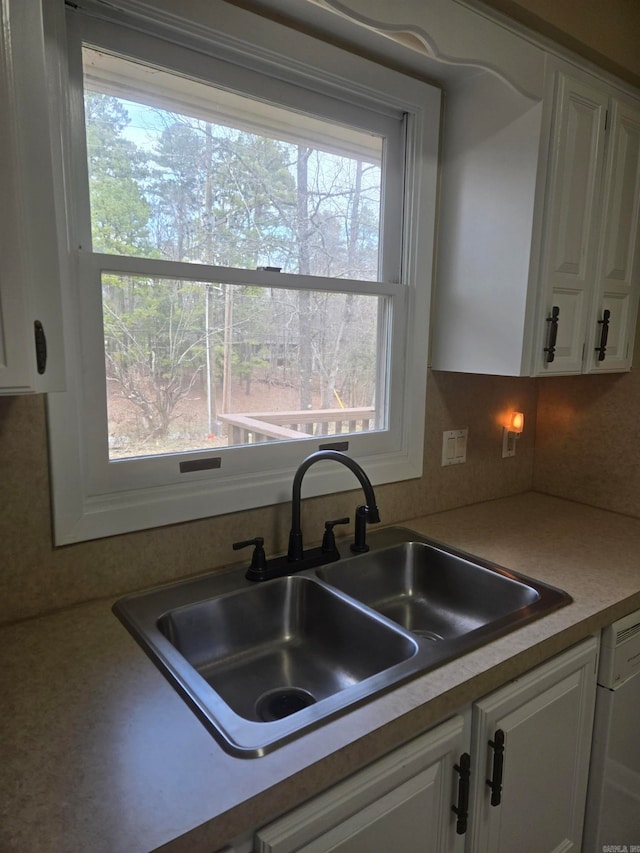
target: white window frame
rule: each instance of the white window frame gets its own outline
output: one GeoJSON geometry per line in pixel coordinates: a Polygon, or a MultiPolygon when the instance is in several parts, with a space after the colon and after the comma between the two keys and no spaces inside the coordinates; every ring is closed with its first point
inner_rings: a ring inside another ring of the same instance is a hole
{"type": "MultiPolygon", "coordinates": [[[[96,0],[85,0],[86,13],[70,12],[69,41],[77,43],[74,23],[82,13],[84,35],[95,25],[101,33],[117,26],[121,53],[136,59],[137,28],[175,43],[177,51],[189,50],[203,79],[212,57],[270,74],[277,90],[279,79],[302,84],[322,97],[338,97],[349,114],[363,107],[378,114],[382,123],[403,115],[406,150],[402,207],[393,213],[403,221],[400,263],[382,271],[383,281],[367,283],[256,272],[256,281],[274,286],[371,293],[389,297],[391,331],[388,420],[385,429],[348,435],[349,454],[358,459],[374,484],[411,479],[422,475],[427,356],[436,196],[440,90],[324,43],[290,30],[222,2],[201,3],[197,22],[172,16],[130,0],[120,0],[117,11],[96,0]],[[247,34],[257,30],[261,44],[247,42],[247,34]]],[[[102,329],[100,271],[165,275],[233,283],[233,272],[208,266],[101,255],[83,250],[83,205],[88,204],[86,186],[73,185],[79,170],[70,168],[78,154],[78,71],[69,74],[64,60],[62,10],[58,7],[50,22],[57,37],[58,50],[52,49],[52,79],[62,81],[57,95],[50,100],[51,113],[63,117],[59,130],[63,140],[61,172],[67,175],[66,185],[59,179],[60,233],[71,273],[63,278],[63,298],[67,322],[67,392],[48,397],[51,472],[55,544],[59,545],[288,501],[293,473],[302,459],[332,438],[323,437],[121,461],[107,462],[106,423],[91,423],[91,412],[105,410],[104,353],[96,343],[96,329],[102,329]],[[179,474],[177,462],[204,456],[223,456],[221,468],[179,474]],[[141,480],[135,470],[145,470],[141,480]]],[[[305,496],[353,489],[357,483],[343,466],[314,466],[305,479],[305,496]]],[[[238,271],[238,282],[249,283],[247,270],[238,271]]]]}

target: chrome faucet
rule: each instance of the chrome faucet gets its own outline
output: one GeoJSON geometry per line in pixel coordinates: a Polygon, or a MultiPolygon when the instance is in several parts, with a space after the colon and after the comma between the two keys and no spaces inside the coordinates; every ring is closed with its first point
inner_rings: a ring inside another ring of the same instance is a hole
{"type": "Polygon", "coordinates": [[[291,507],[292,517],[288,551],[285,556],[267,559],[263,548],[264,540],[260,537],[232,544],[235,550],[249,546],[254,546],[252,561],[246,575],[248,579],[259,581],[283,576],[329,563],[340,559],[340,553],[336,545],[333,530],[334,525],[348,523],[350,519],[344,518],[325,522],[325,535],[321,546],[304,551],[301,524],[301,491],[303,478],[307,470],[315,463],[324,460],[332,460],[342,464],[355,474],[363,490],[366,503],[356,508],[354,541],[350,546],[353,553],[363,553],[369,550],[366,540],[366,524],[380,522],[379,513],[372,484],[361,466],[351,458],[342,452],[333,450],[320,450],[306,457],[296,471],[293,482],[291,507]]]}
{"type": "Polygon", "coordinates": [[[369,550],[366,540],[366,523],[379,523],[380,519],[373,487],[365,472],[357,462],[342,452],[333,450],[320,450],[306,457],[297,469],[293,482],[292,495],[292,520],[289,538],[288,561],[298,561],[303,559],[304,555],[301,525],[301,489],[303,477],[308,469],[314,464],[325,459],[341,463],[355,474],[361,485],[365,496],[366,504],[356,508],[355,537],[350,549],[357,553],[363,553],[369,550]]]}

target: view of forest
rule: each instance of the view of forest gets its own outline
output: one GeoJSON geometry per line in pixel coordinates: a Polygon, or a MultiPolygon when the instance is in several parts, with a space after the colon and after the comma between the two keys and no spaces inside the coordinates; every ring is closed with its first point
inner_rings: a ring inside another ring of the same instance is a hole
{"type": "MultiPolygon", "coordinates": [[[[263,267],[324,277],[375,280],[378,273],[381,163],[299,140],[293,141],[223,123],[136,102],[86,88],[85,103],[93,250],[105,253],[254,270],[263,267]]],[[[230,413],[300,411],[375,406],[379,297],[210,281],[103,273],[103,309],[111,458],[230,444],[232,438],[220,416],[230,413]]]]}

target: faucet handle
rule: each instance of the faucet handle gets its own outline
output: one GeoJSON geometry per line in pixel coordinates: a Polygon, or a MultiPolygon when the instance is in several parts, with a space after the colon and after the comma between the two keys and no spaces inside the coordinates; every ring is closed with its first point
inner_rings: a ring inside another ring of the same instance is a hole
{"type": "Polygon", "coordinates": [[[366,542],[366,527],[368,523],[380,523],[380,518],[377,505],[374,504],[370,506],[366,505],[356,507],[355,530],[354,541],[350,547],[352,552],[357,553],[365,553],[369,551],[369,546],[366,542]]]}
{"type": "Polygon", "coordinates": [[[337,525],[344,525],[350,522],[350,517],[344,517],[342,518],[325,522],[325,532],[323,538],[321,551],[326,552],[334,552],[337,548],[333,528],[337,525]]]}
{"type": "Polygon", "coordinates": [[[260,571],[266,569],[266,555],[263,547],[264,543],[264,537],[256,537],[249,540],[233,543],[232,548],[235,550],[239,550],[246,547],[254,546],[254,549],[250,566],[250,570],[255,570],[260,571]]]}

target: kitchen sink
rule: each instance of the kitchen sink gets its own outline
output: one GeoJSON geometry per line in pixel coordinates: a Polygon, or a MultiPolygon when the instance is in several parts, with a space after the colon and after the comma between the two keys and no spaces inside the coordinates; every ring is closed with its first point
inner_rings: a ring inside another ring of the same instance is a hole
{"type": "Polygon", "coordinates": [[[318,576],[336,588],[379,612],[411,632],[435,641],[457,638],[484,629],[493,631],[515,617],[518,621],[538,608],[546,608],[545,591],[531,581],[524,582],[507,573],[420,541],[411,541],[364,555],[357,560],[340,562],[317,570],[318,576]]]}
{"type": "Polygon", "coordinates": [[[418,648],[416,641],[347,601],[333,591],[308,578],[293,575],[248,589],[189,605],[169,612],[160,619],[159,628],[172,644],[235,713],[248,720],[273,722],[351,687],[414,656],[418,648]]]}
{"type": "Polygon", "coordinates": [[[234,568],[188,579],[123,598],[114,605],[114,611],[157,666],[227,751],[242,757],[258,757],[383,692],[462,655],[571,601],[565,592],[435,542],[406,528],[393,527],[369,533],[370,552],[352,556],[347,545],[340,546],[340,561],[259,583],[245,580],[244,569],[234,568]]]}

